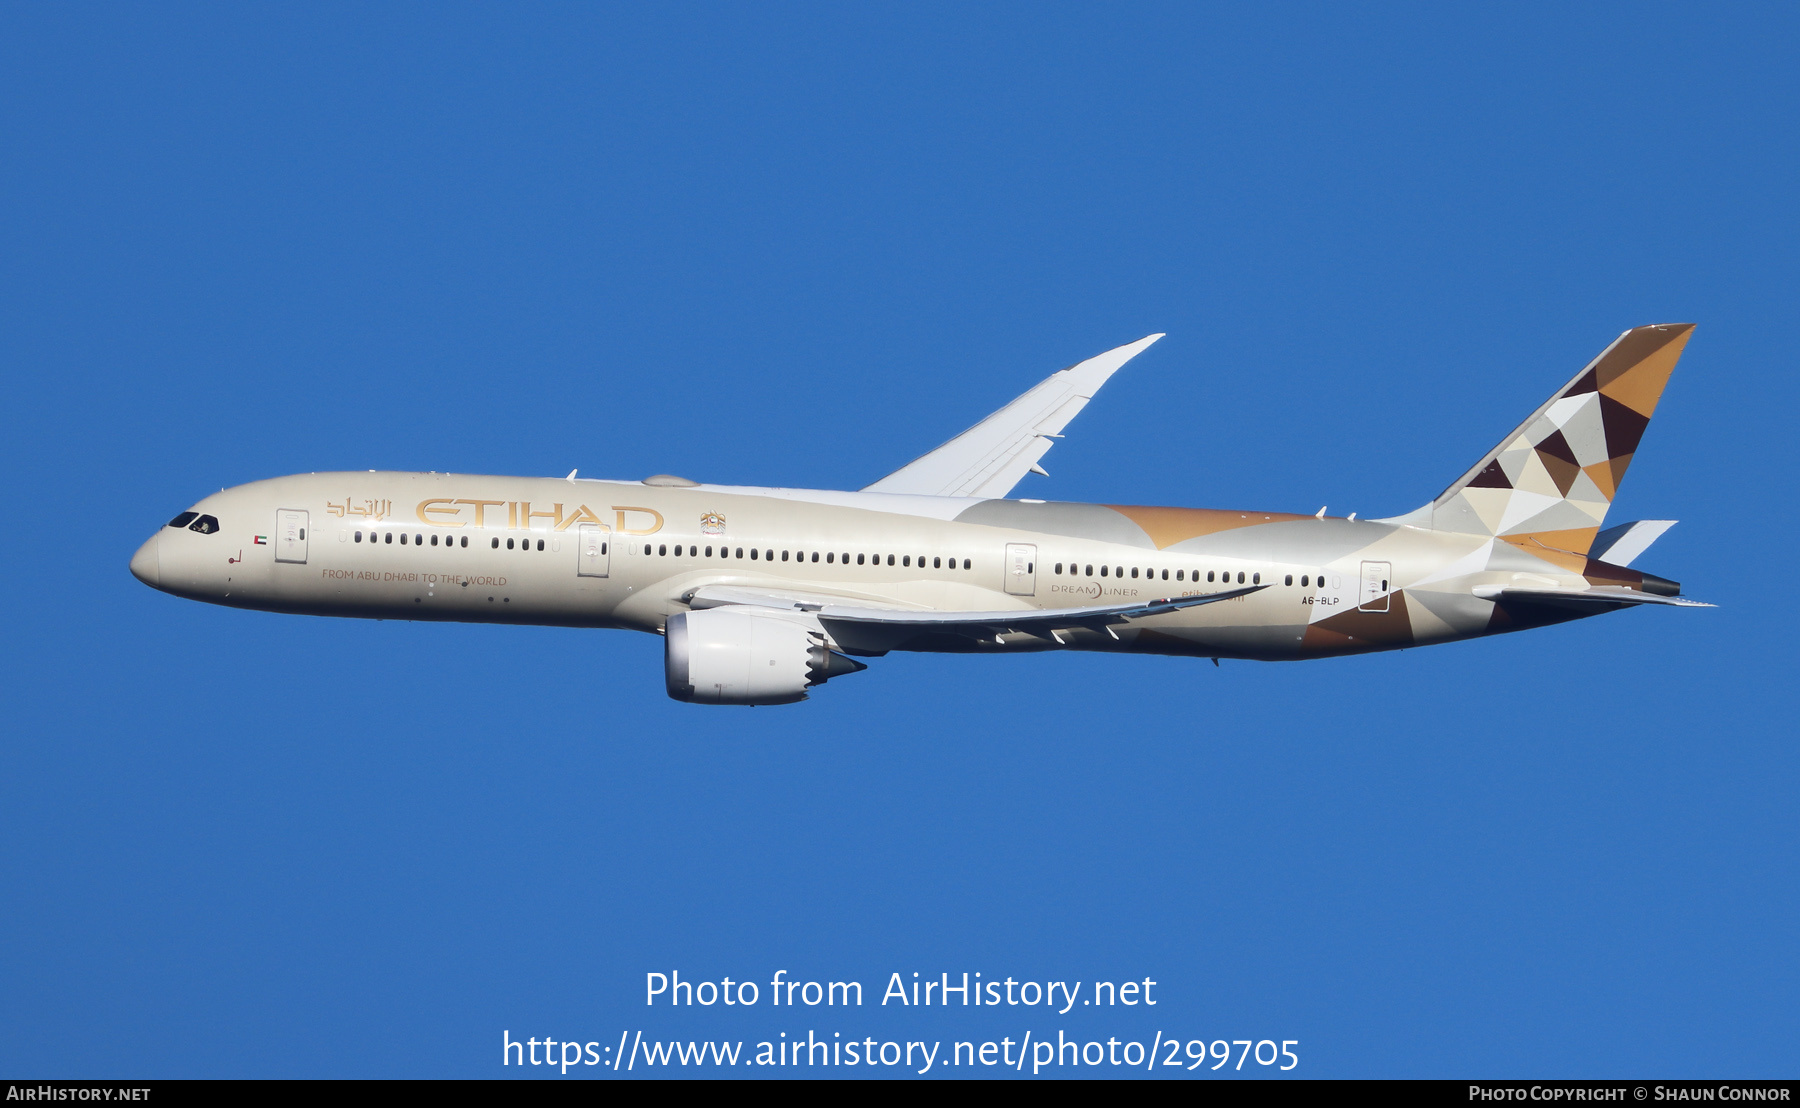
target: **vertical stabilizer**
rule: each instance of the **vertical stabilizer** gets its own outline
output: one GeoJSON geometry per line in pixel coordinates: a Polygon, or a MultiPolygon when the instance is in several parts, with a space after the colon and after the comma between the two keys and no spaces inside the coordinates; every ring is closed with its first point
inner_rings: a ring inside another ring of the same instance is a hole
{"type": "Polygon", "coordinates": [[[1520,546],[1587,555],[1690,334],[1692,323],[1643,326],[1627,331],[1432,503],[1395,521],[1446,531],[1496,536],[1520,546]]]}

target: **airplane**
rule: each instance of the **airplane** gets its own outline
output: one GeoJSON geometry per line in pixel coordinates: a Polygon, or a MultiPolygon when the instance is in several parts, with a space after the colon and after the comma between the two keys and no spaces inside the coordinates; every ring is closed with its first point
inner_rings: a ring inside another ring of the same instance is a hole
{"type": "Polygon", "coordinates": [[[1413,647],[1533,628],[1638,606],[1712,607],[1681,595],[1680,584],[1629,567],[1675,521],[1646,519],[1603,529],[1608,509],[1692,330],[1691,323],[1629,329],[1431,502],[1392,518],[1008,499],[1072,421],[1113,374],[1163,335],[1151,335],[1059,371],[955,438],[859,491],[713,485],[661,473],[638,481],[366,471],[300,474],[223,489],[175,516],[134,554],[129,569],[142,582],[173,595],[232,607],[313,615],[631,629],[662,635],[668,695],[681,702],[742,705],[788,704],[892,651],[985,653],[1079,650],[1258,660],[1300,660],[1413,647]]]}

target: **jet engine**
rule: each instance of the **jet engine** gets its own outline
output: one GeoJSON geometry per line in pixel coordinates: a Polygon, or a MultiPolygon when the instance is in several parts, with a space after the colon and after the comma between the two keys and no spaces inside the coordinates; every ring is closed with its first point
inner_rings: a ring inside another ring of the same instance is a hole
{"type": "Polygon", "coordinates": [[[790,703],[806,699],[806,690],[836,676],[866,669],[865,665],[831,650],[821,629],[786,617],[728,607],[689,611],[668,618],[665,636],[665,666],[668,695],[679,701],[712,704],[767,705],[790,703]]]}

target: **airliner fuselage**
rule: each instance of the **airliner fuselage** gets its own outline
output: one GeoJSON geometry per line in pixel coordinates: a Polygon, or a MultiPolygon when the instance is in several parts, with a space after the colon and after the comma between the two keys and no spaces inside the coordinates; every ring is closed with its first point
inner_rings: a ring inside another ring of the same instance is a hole
{"type": "Polygon", "coordinates": [[[1617,484],[1618,423],[1595,383],[1593,441],[1579,444],[1580,376],[1462,480],[1417,513],[1384,521],[1269,512],[1081,504],[890,489],[913,480],[944,483],[942,455],[963,443],[949,483],[1012,482],[1048,448],[1041,418],[1024,430],[988,426],[1058,378],[913,465],[861,492],[718,486],[659,476],[642,482],[367,471],[305,474],[245,484],[204,498],[160,530],[131,559],[133,574],[167,593],[223,605],[301,614],[632,629],[667,635],[670,693],[683,700],[769,704],[804,698],[805,689],[891,650],[991,652],[1069,649],[1279,660],[1408,647],[1551,623],[1643,603],[1684,603],[1675,584],[1605,560],[1594,544],[1610,493],[1581,501],[1579,448],[1617,484]],[[1541,426],[1561,401],[1565,418],[1548,435],[1541,426]]]}

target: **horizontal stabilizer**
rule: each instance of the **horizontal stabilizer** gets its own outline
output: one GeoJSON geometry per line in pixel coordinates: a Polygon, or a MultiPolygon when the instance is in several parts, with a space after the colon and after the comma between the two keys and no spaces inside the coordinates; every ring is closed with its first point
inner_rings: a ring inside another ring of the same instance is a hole
{"type": "Polygon", "coordinates": [[[1589,557],[1618,566],[1627,567],[1678,521],[1670,520],[1645,520],[1624,524],[1602,531],[1597,535],[1589,552],[1589,557]]]}
{"type": "Polygon", "coordinates": [[[1044,472],[1038,463],[1057,437],[1113,374],[1128,361],[1163,336],[1157,333],[1057,372],[965,432],[861,491],[959,497],[1005,498],[1028,472],[1044,472]]]}
{"type": "Polygon", "coordinates": [[[1580,590],[1535,589],[1505,586],[1476,586],[1472,591],[1478,598],[1495,601],[1518,601],[1584,609],[1648,604],[1687,607],[1717,607],[1711,604],[1677,596],[1664,596],[1616,586],[1603,586],[1580,590]]]}

